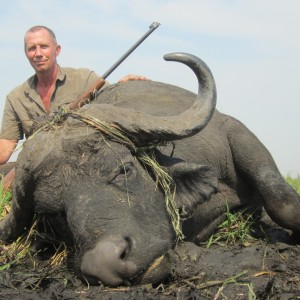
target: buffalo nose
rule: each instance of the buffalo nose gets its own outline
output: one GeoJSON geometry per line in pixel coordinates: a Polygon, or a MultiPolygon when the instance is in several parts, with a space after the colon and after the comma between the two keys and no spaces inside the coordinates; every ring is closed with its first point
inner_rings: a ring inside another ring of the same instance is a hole
{"type": "Polygon", "coordinates": [[[81,271],[85,280],[90,284],[97,284],[101,283],[107,286],[116,286],[128,284],[129,279],[135,275],[137,271],[137,266],[133,262],[129,260],[129,255],[133,244],[131,238],[117,238],[113,239],[110,239],[99,241],[94,248],[86,252],[83,256],[81,266],[81,271]]]}

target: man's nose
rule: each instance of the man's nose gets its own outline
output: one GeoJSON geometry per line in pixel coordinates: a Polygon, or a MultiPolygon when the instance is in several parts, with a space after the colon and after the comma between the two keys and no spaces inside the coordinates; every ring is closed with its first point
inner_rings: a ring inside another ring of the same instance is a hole
{"type": "Polygon", "coordinates": [[[41,47],[37,46],[35,49],[35,56],[41,56],[42,54],[41,47]]]}

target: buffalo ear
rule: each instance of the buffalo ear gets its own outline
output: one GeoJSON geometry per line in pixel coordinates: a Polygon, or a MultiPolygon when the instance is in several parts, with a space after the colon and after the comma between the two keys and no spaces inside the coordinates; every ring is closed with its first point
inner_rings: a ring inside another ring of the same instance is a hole
{"type": "Polygon", "coordinates": [[[200,204],[210,199],[211,195],[217,192],[218,178],[216,170],[213,167],[209,166],[190,163],[180,161],[172,165],[166,166],[168,172],[175,182],[176,186],[175,202],[179,210],[181,217],[185,219],[191,217],[194,212],[196,207],[200,204]]]}

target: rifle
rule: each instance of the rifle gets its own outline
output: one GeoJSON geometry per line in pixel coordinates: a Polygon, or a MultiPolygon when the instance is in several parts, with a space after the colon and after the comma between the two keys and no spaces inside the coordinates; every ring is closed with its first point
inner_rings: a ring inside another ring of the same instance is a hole
{"type": "Polygon", "coordinates": [[[69,109],[73,110],[79,108],[80,108],[86,104],[89,103],[94,100],[99,90],[103,87],[105,83],[105,79],[127,58],[152,32],[161,25],[157,22],[153,22],[149,27],[149,29],[131,48],[114,64],[88,89],[89,90],[69,105],[69,109]]]}

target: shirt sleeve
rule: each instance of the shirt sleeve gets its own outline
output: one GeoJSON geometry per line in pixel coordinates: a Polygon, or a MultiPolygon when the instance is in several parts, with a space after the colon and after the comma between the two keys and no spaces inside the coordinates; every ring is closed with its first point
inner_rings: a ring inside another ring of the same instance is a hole
{"type": "Polygon", "coordinates": [[[23,137],[23,131],[21,123],[18,116],[14,109],[9,97],[9,95],[6,100],[4,111],[3,113],[2,124],[0,135],[0,139],[17,140],[21,140],[23,137]]]}

